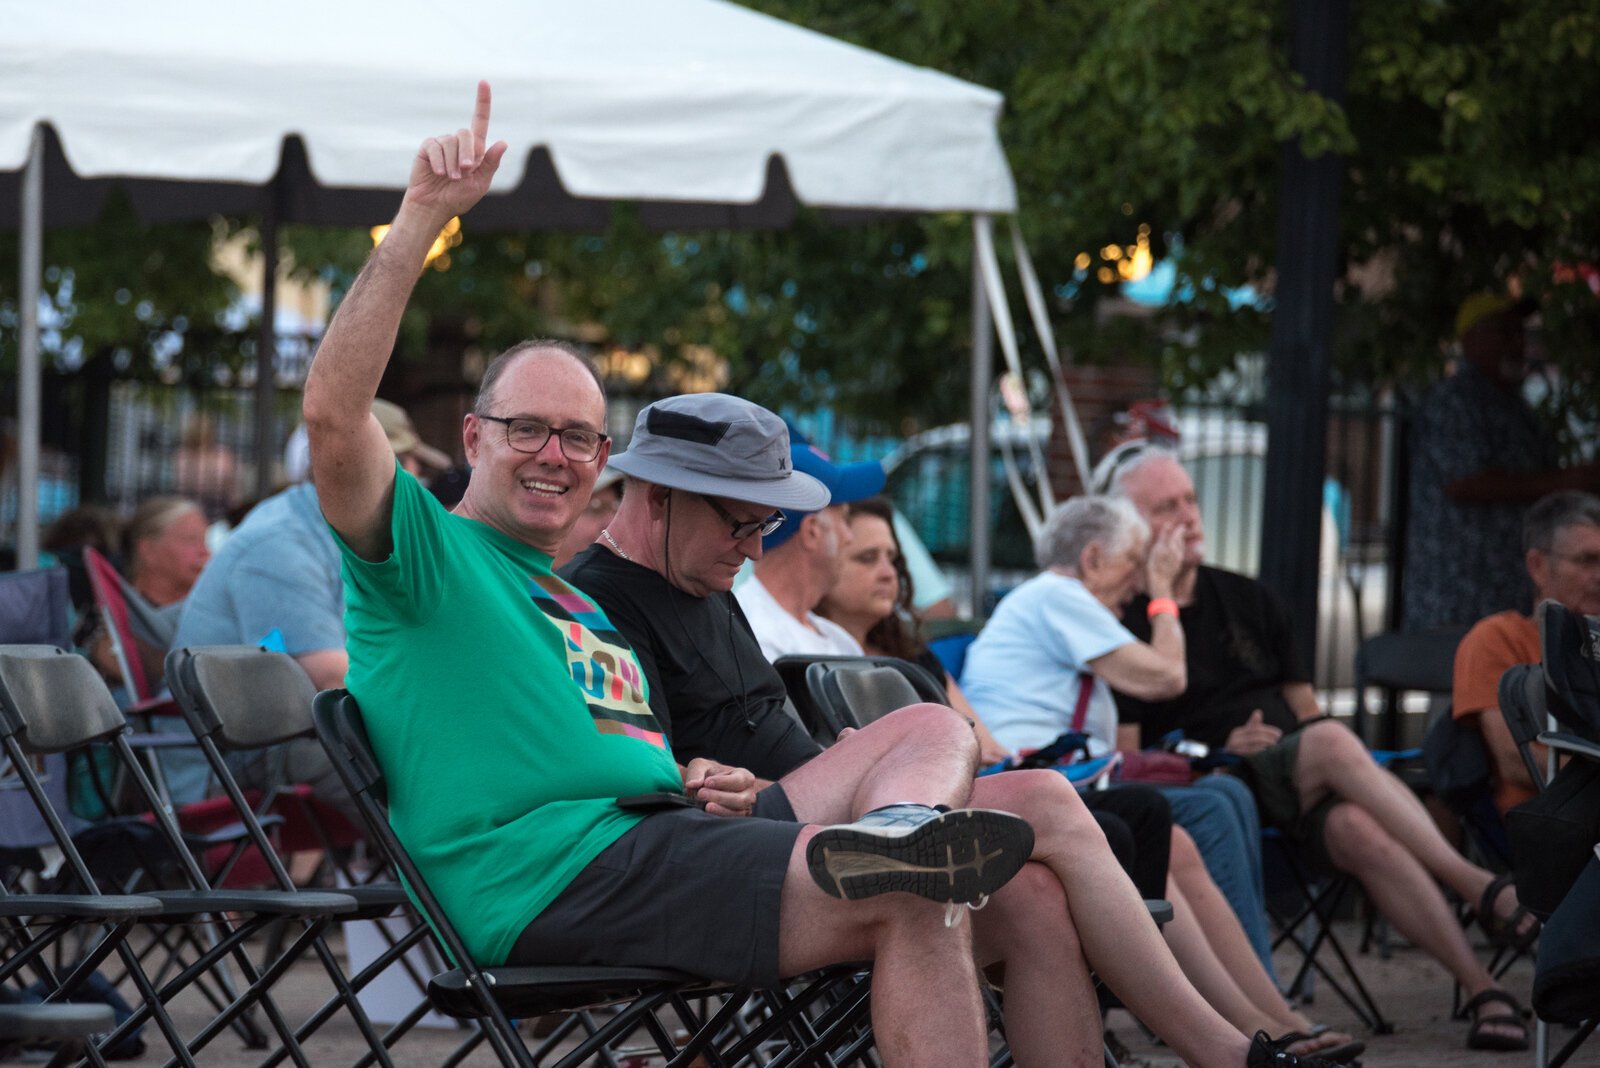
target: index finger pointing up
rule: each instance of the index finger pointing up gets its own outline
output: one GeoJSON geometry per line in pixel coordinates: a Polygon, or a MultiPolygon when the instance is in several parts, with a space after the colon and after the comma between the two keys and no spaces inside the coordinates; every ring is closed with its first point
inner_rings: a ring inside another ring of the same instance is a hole
{"type": "Polygon", "coordinates": [[[491,89],[489,83],[485,80],[481,80],[478,84],[474,112],[471,124],[471,129],[475,139],[480,145],[487,143],[487,135],[491,106],[491,89]]]}

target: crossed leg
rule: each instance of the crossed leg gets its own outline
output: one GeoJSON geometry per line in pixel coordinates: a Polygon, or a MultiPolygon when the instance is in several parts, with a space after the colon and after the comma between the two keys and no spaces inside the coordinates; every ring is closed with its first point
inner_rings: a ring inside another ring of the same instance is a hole
{"type": "MultiPolygon", "coordinates": [[[[812,968],[818,948],[831,959],[873,959],[874,1028],[886,1062],[904,1050],[908,1063],[969,1063],[951,1051],[966,1049],[949,1029],[963,1017],[952,1016],[925,1047],[922,1040],[931,1032],[908,1009],[924,992],[972,977],[976,994],[975,964],[1005,963],[1007,1037],[1017,1065],[1095,1065],[1103,1063],[1100,1020],[1092,984],[1062,887],[1050,869],[1031,863],[972,914],[971,935],[954,938],[955,929],[944,929],[944,907],[911,898],[906,907],[918,917],[913,947],[900,944],[901,927],[868,918],[864,932],[849,909],[867,903],[880,910],[897,906],[907,895],[892,895],[846,905],[819,892],[803,865],[804,846],[814,831],[807,829],[796,852],[802,866],[786,880],[780,963],[786,975],[812,968]],[[967,954],[959,973],[946,970],[953,952],[967,954]],[[888,940],[870,945],[862,939],[870,935],[888,940]],[[929,931],[925,914],[938,917],[929,931]],[[909,949],[911,964],[898,963],[909,949]]],[[[976,744],[967,721],[938,705],[905,708],[844,739],[782,780],[784,791],[799,820],[810,825],[846,822],[873,808],[904,801],[961,803],[970,789],[976,744]]],[[[961,1005],[947,1005],[941,1012],[964,1013],[961,1005]]]]}
{"type": "MultiPolygon", "coordinates": [[[[1008,902],[1041,893],[1039,867],[1048,868],[1062,896],[1061,928],[1048,934],[1040,927],[1007,960],[1008,1033],[1015,1048],[1050,1049],[1052,1029],[1061,1025],[1049,1016],[1062,1013],[1060,991],[1052,1001],[1043,990],[1012,1005],[1018,966],[1028,968],[1054,937],[1074,938],[1082,953],[1112,989],[1173,1048],[1195,1068],[1235,1068],[1245,1062],[1250,1042],[1213,1009],[1184,977],[1137,892],[1112,855],[1099,828],[1065,778],[1052,770],[988,776],[971,783],[970,804],[1014,813],[1028,820],[1035,832],[1034,865],[1027,865],[1012,894],[997,894],[988,907],[974,915],[974,933],[981,943],[989,936],[988,925],[1007,921],[1008,902]]],[[[781,783],[798,817],[805,822],[841,822],[860,814],[864,796],[879,804],[915,799],[892,791],[913,787],[924,773],[880,789],[863,780],[888,776],[912,763],[902,746],[944,751],[971,739],[970,727],[960,716],[937,705],[920,705],[902,709],[853,734],[785,777],[781,783]]],[[[1071,991],[1074,1019],[1083,998],[1071,991]]],[[[1040,906],[1039,913],[1050,913],[1054,906],[1040,906]]]]}
{"type": "MultiPolygon", "coordinates": [[[[1301,808],[1306,811],[1331,793],[1343,801],[1329,812],[1325,834],[1329,854],[1335,865],[1360,881],[1381,913],[1407,938],[1445,966],[1470,996],[1495,988],[1497,984],[1476,956],[1438,885],[1441,881],[1470,902],[1477,902],[1494,876],[1468,860],[1448,844],[1416,796],[1394,776],[1377,765],[1358,738],[1342,725],[1329,721],[1312,725],[1304,729],[1295,770],[1301,808]]],[[[1507,916],[1517,903],[1506,893],[1494,906],[1507,916]]]]}

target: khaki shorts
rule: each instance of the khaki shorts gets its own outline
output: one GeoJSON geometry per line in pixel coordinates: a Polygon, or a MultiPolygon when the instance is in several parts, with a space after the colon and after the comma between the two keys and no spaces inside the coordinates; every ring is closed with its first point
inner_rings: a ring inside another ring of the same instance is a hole
{"type": "Polygon", "coordinates": [[[1287,735],[1278,743],[1248,757],[1231,770],[1251,788],[1257,802],[1263,825],[1276,828],[1297,846],[1308,861],[1328,874],[1336,871],[1325,844],[1325,829],[1328,816],[1339,799],[1331,793],[1306,811],[1302,811],[1294,775],[1302,733],[1297,731],[1287,735]]]}

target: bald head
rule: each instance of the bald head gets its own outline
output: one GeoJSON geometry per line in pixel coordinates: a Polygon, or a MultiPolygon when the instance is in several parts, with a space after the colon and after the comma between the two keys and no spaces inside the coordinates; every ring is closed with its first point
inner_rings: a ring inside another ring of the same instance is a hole
{"type": "Polygon", "coordinates": [[[585,369],[599,393],[603,405],[606,399],[605,383],[593,361],[576,346],[563,340],[543,338],[519,342],[498,355],[485,369],[473,407],[474,412],[491,413],[495,411],[496,398],[494,394],[499,381],[511,367],[525,359],[553,355],[565,356],[585,369]]]}

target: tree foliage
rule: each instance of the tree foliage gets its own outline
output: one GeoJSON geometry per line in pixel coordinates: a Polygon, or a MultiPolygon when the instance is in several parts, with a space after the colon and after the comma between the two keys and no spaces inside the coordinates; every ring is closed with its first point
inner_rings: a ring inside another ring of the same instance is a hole
{"type": "MultiPolygon", "coordinates": [[[[1600,261],[1600,146],[1589,113],[1600,90],[1600,6],[1593,0],[1400,0],[1392,4],[1352,4],[1348,94],[1341,105],[1307,90],[1286,57],[1290,5],[1158,0],[889,0],[747,0],[750,6],[830,35],[1000,90],[1007,100],[1001,131],[1018,184],[1022,221],[1061,336],[1079,360],[1158,362],[1171,385],[1205,381],[1267,342],[1283,145],[1337,155],[1343,166],[1337,366],[1348,381],[1420,383],[1437,376],[1455,307],[1466,292],[1515,284],[1542,301],[1544,350],[1562,375],[1558,404],[1591,418],[1600,413],[1600,315],[1582,269],[1600,261]],[[1175,297],[1153,317],[1109,320],[1104,313],[1119,287],[1100,278],[1106,252],[1130,246],[1143,223],[1153,252],[1176,266],[1175,297]],[[1267,299],[1241,304],[1233,294],[1247,285],[1267,299]]],[[[711,346],[729,361],[733,388],[773,404],[819,402],[896,429],[962,417],[969,327],[970,234],[967,219],[934,215],[839,229],[806,212],[785,232],[654,234],[623,208],[603,235],[480,235],[469,218],[448,270],[427,272],[402,332],[401,354],[419,356],[442,320],[488,351],[529,335],[595,322],[619,345],[655,344],[669,359],[689,346],[711,346]]],[[[73,275],[76,310],[67,329],[92,342],[147,335],[154,321],[213,316],[227,288],[180,269],[203,261],[204,228],[142,227],[125,220],[93,236],[51,235],[48,263],[73,275]]],[[[297,270],[346,286],[371,245],[366,233],[293,228],[285,240],[297,270]]],[[[9,335],[4,305],[15,253],[0,251],[0,353],[9,335]]]]}

